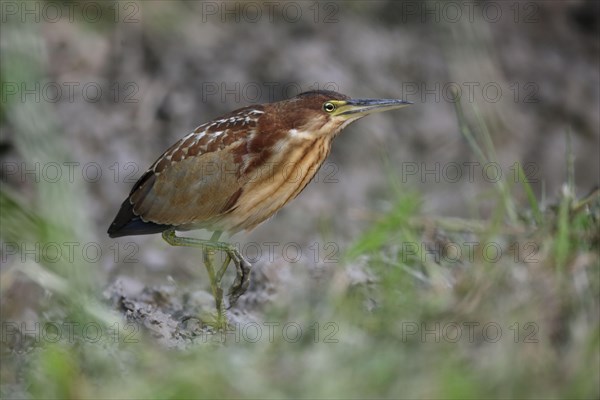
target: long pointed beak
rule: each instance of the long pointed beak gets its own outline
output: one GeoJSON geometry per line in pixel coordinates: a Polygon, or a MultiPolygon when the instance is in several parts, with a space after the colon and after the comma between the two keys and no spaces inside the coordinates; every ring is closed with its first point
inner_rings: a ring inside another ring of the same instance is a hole
{"type": "Polygon", "coordinates": [[[394,109],[398,109],[413,104],[410,102],[397,99],[351,99],[346,101],[346,104],[340,108],[338,115],[347,115],[358,116],[355,114],[367,115],[372,113],[385,111],[394,109]]]}

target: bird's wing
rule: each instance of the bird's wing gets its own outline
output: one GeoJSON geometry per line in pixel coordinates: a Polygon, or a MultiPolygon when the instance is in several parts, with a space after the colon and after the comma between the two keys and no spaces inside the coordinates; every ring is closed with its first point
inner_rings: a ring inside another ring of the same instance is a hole
{"type": "Polygon", "coordinates": [[[257,122],[262,112],[260,107],[253,106],[242,109],[203,125],[168,149],[150,168],[135,186],[130,194],[129,200],[133,208],[133,213],[144,221],[173,226],[192,224],[210,227],[211,223],[222,215],[231,211],[242,192],[242,184],[239,179],[247,144],[247,137],[256,131],[257,122]]]}

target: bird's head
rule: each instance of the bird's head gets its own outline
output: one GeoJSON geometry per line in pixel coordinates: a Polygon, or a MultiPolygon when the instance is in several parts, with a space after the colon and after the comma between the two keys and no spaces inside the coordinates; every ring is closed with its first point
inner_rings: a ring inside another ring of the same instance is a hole
{"type": "Polygon", "coordinates": [[[290,127],[291,134],[308,139],[320,136],[334,136],[342,129],[350,123],[370,114],[404,107],[412,103],[403,100],[393,99],[352,99],[345,95],[331,91],[320,90],[302,93],[293,98],[273,104],[278,118],[286,125],[290,127]]]}

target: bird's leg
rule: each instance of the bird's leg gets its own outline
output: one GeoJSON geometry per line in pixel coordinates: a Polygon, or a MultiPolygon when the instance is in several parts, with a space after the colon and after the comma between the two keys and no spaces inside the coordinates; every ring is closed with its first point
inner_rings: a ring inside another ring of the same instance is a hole
{"type": "Polygon", "coordinates": [[[236,277],[229,291],[230,303],[230,307],[235,304],[238,298],[248,289],[251,265],[243,257],[235,247],[225,242],[217,242],[222,232],[216,231],[210,240],[175,236],[175,229],[170,229],[163,232],[162,236],[165,241],[171,245],[175,246],[198,247],[204,249],[204,259],[211,281],[211,289],[214,285],[220,290],[213,290],[218,311],[219,311],[219,306],[223,304],[222,297],[221,280],[230,262],[233,261],[236,268],[236,277]],[[226,258],[220,269],[215,273],[213,261],[214,250],[219,250],[226,253],[226,258]]]}
{"type": "Polygon", "coordinates": [[[230,255],[227,252],[226,254],[226,258],[218,272],[216,276],[218,281],[219,282],[220,282],[229,265],[231,261],[232,260],[230,255]]]}
{"type": "Polygon", "coordinates": [[[215,302],[217,313],[216,326],[218,329],[227,327],[227,322],[225,310],[223,304],[223,291],[221,287],[221,276],[215,275],[214,264],[214,250],[209,248],[203,248],[203,257],[205,266],[209,276],[211,288],[215,302]]]}
{"type": "Polygon", "coordinates": [[[246,292],[249,285],[250,279],[249,281],[250,276],[251,264],[242,257],[236,249],[230,253],[226,253],[226,258],[222,266],[217,275],[219,283],[226,270],[230,262],[233,260],[236,267],[236,277],[229,291],[229,309],[237,302],[238,298],[246,292]]]}

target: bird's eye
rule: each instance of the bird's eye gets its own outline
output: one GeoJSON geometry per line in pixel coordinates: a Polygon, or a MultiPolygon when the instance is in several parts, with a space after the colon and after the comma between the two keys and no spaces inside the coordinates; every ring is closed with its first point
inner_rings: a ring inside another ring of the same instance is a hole
{"type": "Polygon", "coordinates": [[[326,102],[325,104],[324,102],[323,109],[324,111],[329,113],[333,112],[336,108],[335,104],[334,104],[330,102],[326,102]]]}

